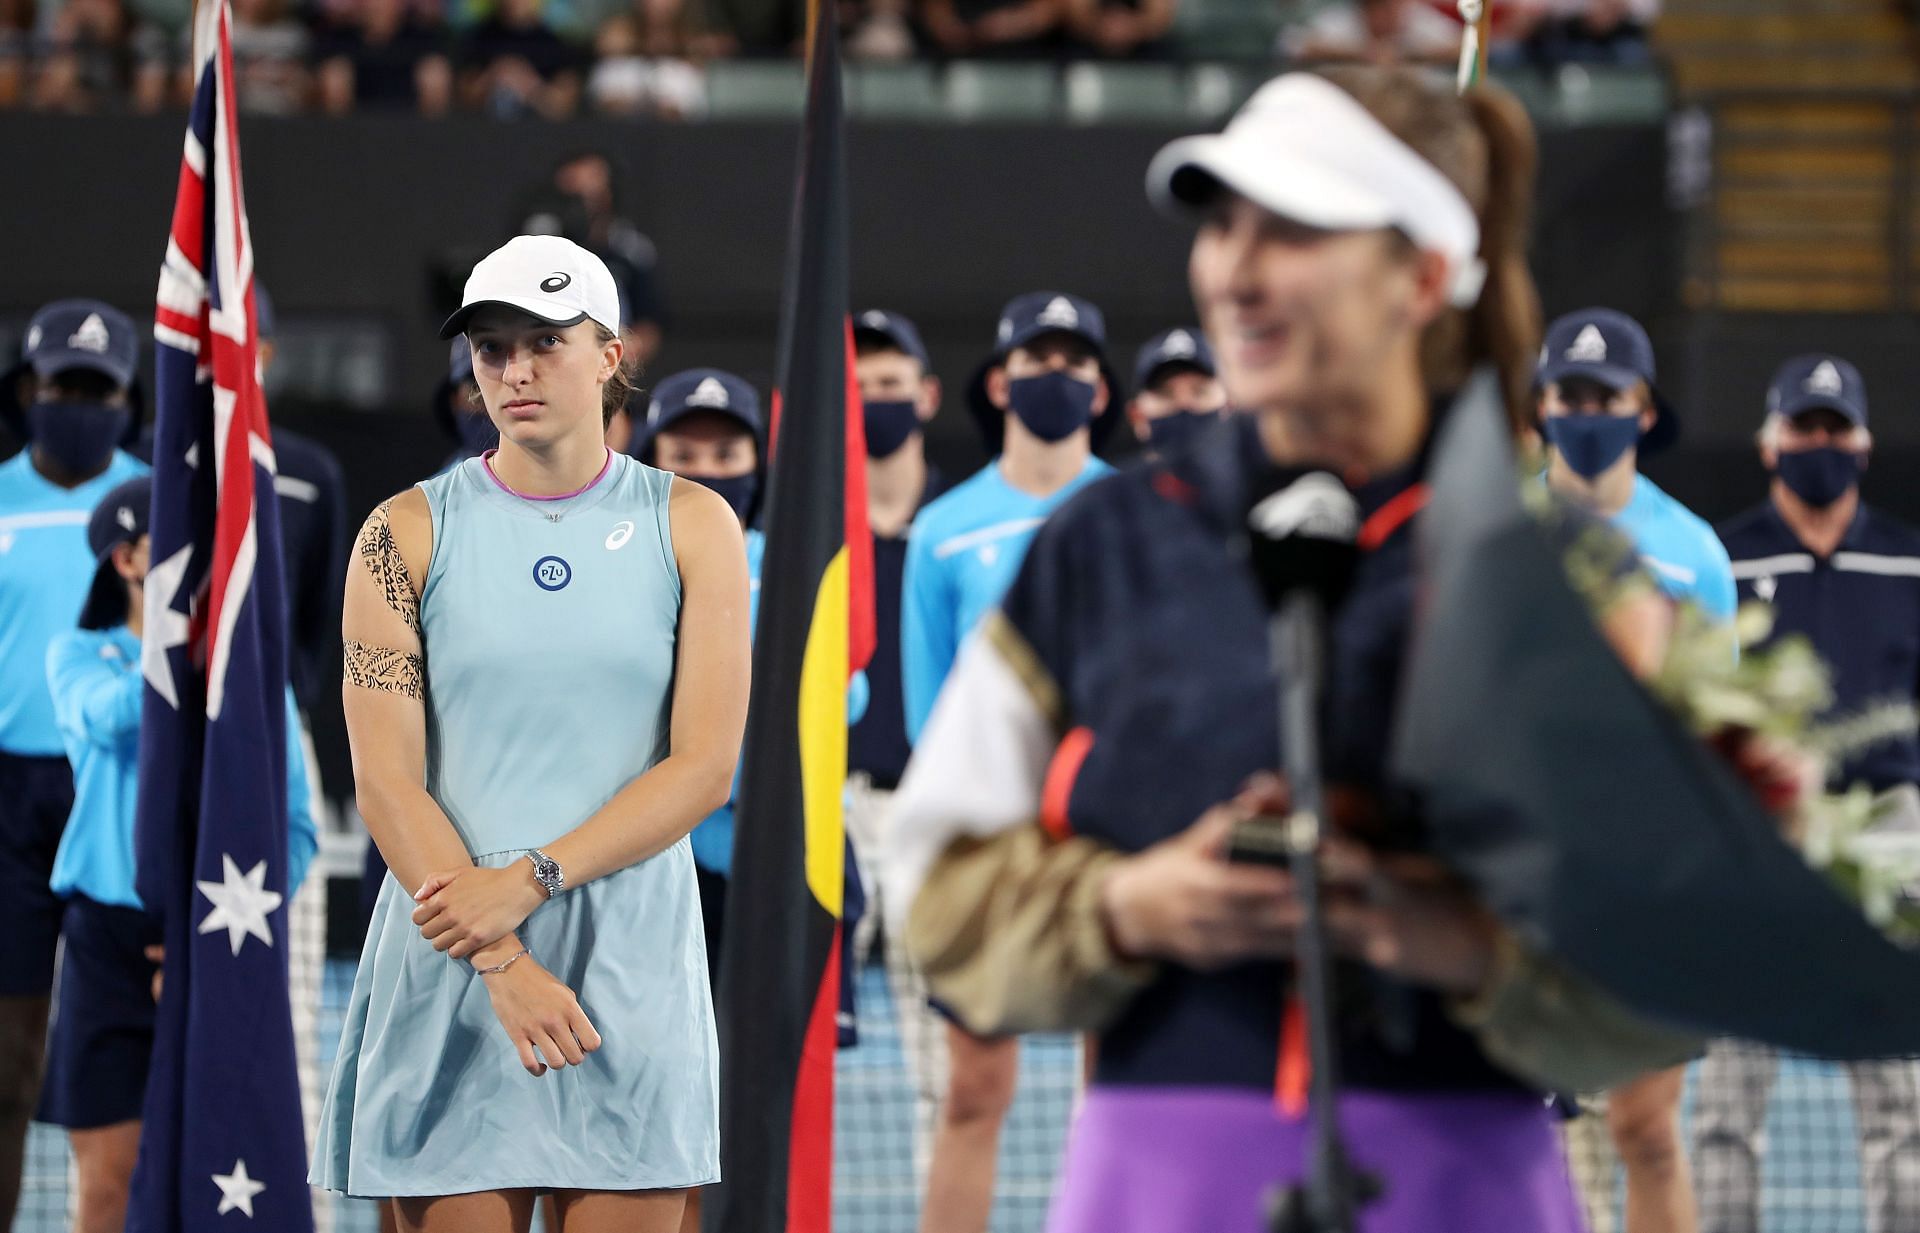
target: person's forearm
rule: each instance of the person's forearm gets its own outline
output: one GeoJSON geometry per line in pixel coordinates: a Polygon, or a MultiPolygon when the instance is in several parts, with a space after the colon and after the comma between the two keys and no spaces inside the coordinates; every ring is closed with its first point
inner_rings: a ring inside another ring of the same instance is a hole
{"type": "Polygon", "coordinates": [[[734,759],[713,755],[672,754],[635,779],[578,827],[545,847],[545,853],[561,865],[569,888],[585,884],[646,860],[671,847],[729,798],[734,767],[734,759]]]}
{"type": "Polygon", "coordinates": [[[472,865],[472,858],[454,826],[422,785],[383,786],[360,777],[356,801],[370,834],[387,866],[410,895],[433,874],[472,865]]]}

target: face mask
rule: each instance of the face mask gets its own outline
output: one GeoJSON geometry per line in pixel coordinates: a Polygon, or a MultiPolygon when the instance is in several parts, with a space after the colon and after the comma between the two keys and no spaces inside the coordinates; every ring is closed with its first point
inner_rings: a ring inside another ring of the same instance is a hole
{"type": "Polygon", "coordinates": [[[757,474],[751,473],[742,476],[723,478],[692,476],[684,477],[709,488],[721,495],[733,509],[738,517],[744,522],[757,492],[759,478],[757,474]]]}
{"type": "Polygon", "coordinates": [[[1148,443],[1153,449],[1164,454],[1180,448],[1195,437],[1217,418],[1217,412],[1200,412],[1181,410],[1148,421],[1148,443]]]}
{"type": "Polygon", "coordinates": [[[1096,385],[1078,379],[1063,371],[1051,371],[1042,375],[1010,380],[1009,399],[1011,409],[1030,433],[1044,442],[1058,442],[1090,424],[1096,385]]]}
{"type": "Polygon", "coordinates": [[[1597,478],[1617,462],[1640,438],[1639,417],[1621,417],[1605,414],[1575,414],[1547,417],[1544,422],[1545,436],[1575,473],[1589,480],[1597,478]]]}
{"type": "Polygon", "coordinates": [[[864,416],[867,454],[876,459],[889,457],[896,453],[921,426],[915,405],[909,401],[873,401],[864,404],[864,416]]]}
{"type": "Polygon", "coordinates": [[[1862,470],[1862,460],[1859,454],[1830,447],[1823,447],[1798,452],[1778,454],[1776,472],[1794,494],[1811,506],[1818,508],[1830,506],[1858,483],[1862,470]]]}
{"type": "Polygon", "coordinates": [[[131,413],[128,408],[76,402],[41,402],[29,407],[28,415],[32,444],[55,465],[70,475],[90,475],[105,467],[129,426],[131,413]]]}

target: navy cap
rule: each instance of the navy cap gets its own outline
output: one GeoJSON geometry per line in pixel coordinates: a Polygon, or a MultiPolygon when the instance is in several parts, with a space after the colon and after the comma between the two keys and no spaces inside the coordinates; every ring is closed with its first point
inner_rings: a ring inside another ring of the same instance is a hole
{"type": "Polygon", "coordinates": [[[1005,306],[998,321],[994,356],[1001,359],[1014,349],[1048,333],[1061,332],[1079,337],[1105,358],[1106,336],[1103,314],[1092,303],[1071,294],[1041,291],[1018,296],[1005,306]]]}
{"type": "Polygon", "coordinates": [[[473,367],[470,344],[463,334],[451,340],[447,373],[434,389],[431,405],[433,416],[444,432],[456,440],[460,438],[450,401],[454,392],[473,380],[473,367]]]}
{"type": "Polygon", "coordinates": [[[897,313],[879,309],[872,309],[857,313],[853,320],[853,328],[856,340],[863,334],[877,339],[918,361],[924,370],[930,367],[930,359],[920,335],[912,321],[897,313]]]}
{"type": "Polygon", "coordinates": [[[1868,408],[1864,382],[1857,368],[1846,360],[1829,354],[1814,353],[1796,357],[1785,362],[1777,371],[1769,388],[1767,404],[1769,414],[1790,417],[1812,409],[1831,409],[1846,417],[1854,426],[1867,426],[1868,408]]]}
{"type": "Polygon", "coordinates": [[[693,414],[710,413],[731,417],[748,429],[758,442],[762,436],[759,400],[754,387],[736,375],[718,369],[702,368],[676,373],[662,380],[655,388],[647,410],[646,422],[632,452],[643,460],[650,454],[654,438],[677,421],[693,414]]]}
{"type": "Polygon", "coordinates": [[[1134,370],[1135,390],[1148,388],[1164,369],[1177,366],[1200,372],[1209,377],[1218,375],[1212,351],[1203,334],[1198,329],[1176,328],[1155,335],[1138,353],[1134,370]]]}
{"type": "Polygon", "coordinates": [[[153,483],[149,476],[141,476],[123,483],[110,490],[92,512],[87,529],[89,547],[96,559],[96,571],[79,618],[80,627],[90,629],[109,629],[128,620],[126,585],[109,560],[112,549],[121,544],[134,542],[147,533],[153,483]]]}
{"type": "Polygon", "coordinates": [[[131,385],[139,363],[140,341],[131,318],[104,302],[85,299],[55,301],[41,308],[32,318],[26,336],[22,357],[42,379],[75,369],[85,369],[102,373],[120,387],[131,385]]]}
{"type": "Polygon", "coordinates": [[[1608,308],[1591,308],[1563,315],[1548,326],[1536,374],[1536,385],[1542,387],[1571,379],[1588,379],[1616,392],[1644,382],[1649,386],[1657,413],[1656,422],[1640,441],[1640,452],[1646,455],[1673,443],[1679,432],[1677,415],[1657,387],[1654,351],[1646,331],[1628,315],[1608,308]]]}

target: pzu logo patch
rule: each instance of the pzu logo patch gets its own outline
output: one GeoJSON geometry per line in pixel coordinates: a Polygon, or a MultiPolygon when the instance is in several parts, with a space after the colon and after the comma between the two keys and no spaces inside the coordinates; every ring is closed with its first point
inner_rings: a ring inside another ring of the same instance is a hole
{"type": "Polygon", "coordinates": [[[533,566],[533,577],[536,584],[546,591],[555,592],[565,588],[571,580],[571,566],[564,560],[556,556],[547,556],[538,560],[533,566]]]}

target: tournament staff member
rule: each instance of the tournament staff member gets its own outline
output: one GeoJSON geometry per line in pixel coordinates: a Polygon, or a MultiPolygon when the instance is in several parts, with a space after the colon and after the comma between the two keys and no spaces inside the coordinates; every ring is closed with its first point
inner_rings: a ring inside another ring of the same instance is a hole
{"type": "Polygon", "coordinates": [[[1134,369],[1135,394],[1127,405],[1127,417],[1137,439],[1156,456],[1174,450],[1208,425],[1229,405],[1226,390],[1218,375],[1212,349],[1199,329],[1173,328],[1154,336],[1139,352],[1134,369]]]}
{"type": "Polygon", "coordinates": [[[73,803],[73,781],[47,685],[46,659],[53,637],[73,627],[94,573],[85,535],[90,515],[107,491],[148,468],[119,448],[134,423],[130,392],[138,366],[139,336],[128,316],[99,301],[72,299],[47,304],[30,321],[23,357],[24,451],[0,466],[0,914],[0,931],[8,940],[8,961],[0,967],[0,1227],[10,1227],[17,1203],[27,1124],[39,1090],[61,904],[48,886],[55,853],[73,803]]]}
{"type": "MultiPolygon", "coordinates": [[[[1630,539],[1648,573],[1674,604],[1692,604],[1716,624],[1730,624],[1734,613],[1734,585],[1726,554],[1711,527],[1638,471],[1639,457],[1668,445],[1679,435],[1675,410],[1657,388],[1654,352],[1645,330],[1625,313],[1596,307],[1562,316],[1548,327],[1537,375],[1537,414],[1551,451],[1546,482],[1560,497],[1607,520],[1630,539]]],[[[1678,1125],[1686,1068],[1676,1067],[1642,1076],[1608,1093],[1602,1101],[1607,1132],[1626,1174],[1626,1225],[1636,1233],[1690,1233],[1696,1207],[1678,1125]]],[[[1597,1178],[1581,1177],[1582,1189],[1611,1211],[1615,1177],[1606,1147],[1598,1142],[1570,1154],[1574,1162],[1606,1161],[1597,1178]]],[[[1595,1132],[1593,1123],[1583,1118],[1568,1129],[1576,1142],[1595,1132]]]]}
{"type": "MultiPolygon", "coordinates": [[[[910,531],[904,577],[901,655],[907,731],[917,743],[965,636],[1001,598],[1018,569],[1033,535],[1049,514],[1085,486],[1113,470],[1093,455],[1096,437],[1117,421],[1108,415],[1118,385],[1106,372],[1104,319],[1096,306],[1075,296],[1037,291],[1011,300],[998,320],[996,349],[971,384],[971,408],[996,459],[921,511],[910,531]]],[[[988,1225],[1000,1128],[1011,1103],[1019,1062],[1015,1038],[982,1039],[949,1024],[949,1088],[935,1136],[921,1225],[922,1233],[981,1233],[988,1225]]]]}
{"type": "MultiPolygon", "coordinates": [[[[924,429],[941,406],[942,384],[931,372],[928,354],[914,322],[895,312],[872,308],[854,316],[855,371],[862,398],[867,456],[867,504],[872,543],[876,642],[864,674],[870,688],[865,713],[849,728],[846,827],[858,861],[868,907],[852,940],[855,956],[871,954],[881,917],[875,907],[877,858],[885,841],[891,798],[910,755],[901,672],[901,610],[909,525],[921,509],[947,489],[943,475],[926,458],[924,429]]],[[[907,961],[903,940],[889,935],[881,939],[904,1054],[915,1097],[913,1156],[917,1183],[923,1182],[939,1094],[944,1023],[927,1008],[925,987],[907,961]]]]}
{"type": "MultiPolygon", "coordinates": [[[[134,829],[144,680],[140,668],[152,480],[142,476],[115,487],[93,512],[86,534],[97,568],[77,624],[52,640],[45,669],[60,732],[73,766],[76,799],[54,862],[50,885],[64,903],[64,947],[45,1083],[37,1120],[67,1128],[76,1174],[73,1233],[120,1233],[136,1158],[154,1029],[154,961],[160,938],[135,889],[134,829]]],[[[310,864],[317,842],[293,696],[287,696],[289,862],[286,894],[291,900],[310,864]]]]}
{"type": "MultiPolygon", "coordinates": [[[[1772,477],[1768,501],[1719,526],[1742,597],[1772,606],[1775,637],[1804,635],[1832,669],[1836,717],[1861,715],[1885,704],[1912,707],[1920,684],[1920,531],[1862,504],[1859,486],[1872,449],[1865,385],[1853,364],[1833,354],[1809,354],[1786,361],[1773,378],[1758,444],[1761,462],[1772,477]]],[[[1758,1229],[1760,1136],[1779,1062],[1770,1051],[1722,1041],[1701,1067],[1694,1125],[1694,1162],[1701,1187],[1701,1233],[1751,1233],[1758,1229]]],[[[1920,1093],[1912,1061],[1849,1063],[1858,1132],[1867,1229],[1877,1233],[1920,1228],[1920,1093]]],[[[1920,817],[1920,740],[1906,722],[1900,730],[1831,768],[1832,787],[1864,783],[1909,819],[1920,817]]]]}

